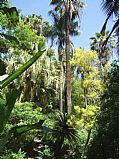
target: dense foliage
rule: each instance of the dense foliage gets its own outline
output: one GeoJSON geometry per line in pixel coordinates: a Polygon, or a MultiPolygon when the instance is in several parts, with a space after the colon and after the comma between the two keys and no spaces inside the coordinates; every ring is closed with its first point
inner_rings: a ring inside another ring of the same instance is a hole
{"type": "Polygon", "coordinates": [[[111,70],[108,74],[108,78],[106,82],[106,89],[103,96],[102,97],[101,111],[99,117],[98,115],[97,129],[97,133],[93,140],[88,152],[88,157],[86,158],[92,159],[93,156],[95,156],[95,159],[105,158],[104,159],[110,158],[115,159],[119,158],[119,152],[118,154],[119,144],[118,146],[119,138],[119,131],[118,127],[119,115],[119,110],[118,106],[119,102],[119,91],[118,93],[119,83],[118,79],[119,77],[119,67],[118,62],[114,62],[111,68],[111,70]]]}
{"type": "Polygon", "coordinates": [[[0,78],[0,159],[23,159],[28,158],[51,159],[119,159],[119,130],[118,126],[119,116],[119,91],[119,63],[116,61],[111,64],[110,58],[116,46],[116,42],[118,33],[118,1],[103,1],[102,5],[107,14],[107,18],[100,32],[96,33],[94,37],[91,37],[91,50],[87,50],[82,48],[74,48],[74,44],[71,40],[71,36],[79,35],[79,28],[80,24],[78,18],[80,19],[80,14],[86,3],[79,0],[53,0],[49,2],[53,9],[49,13],[53,20],[53,25],[44,20],[42,16],[33,14],[28,16],[20,15],[16,7],[11,7],[9,3],[5,0],[0,0],[0,78]],[[110,32],[106,30],[107,23],[112,14],[116,19],[114,26],[110,32]],[[50,42],[50,46],[46,46],[45,42],[50,42]],[[111,34],[115,31],[116,34],[111,34]]]}

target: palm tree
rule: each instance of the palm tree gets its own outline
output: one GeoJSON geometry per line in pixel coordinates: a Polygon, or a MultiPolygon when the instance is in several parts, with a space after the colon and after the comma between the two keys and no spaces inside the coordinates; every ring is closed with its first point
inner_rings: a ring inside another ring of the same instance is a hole
{"type": "Polygon", "coordinates": [[[106,29],[106,28],[108,21],[112,16],[116,19],[111,31],[110,32],[110,33],[105,41],[103,45],[107,44],[108,41],[110,37],[114,31],[116,32],[118,40],[117,38],[118,42],[117,43],[117,48],[119,51],[119,36],[118,38],[119,32],[119,1],[117,0],[103,0],[102,5],[103,10],[104,10],[107,15],[107,19],[106,19],[101,31],[101,33],[105,31],[106,29]]]}
{"type": "Polygon", "coordinates": [[[73,21],[77,18],[75,17],[79,17],[79,9],[81,9],[84,5],[84,3],[78,0],[52,0],[50,4],[54,6],[54,11],[57,12],[62,20],[62,25],[64,29],[65,35],[65,45],[66,61],[66,101],[67,111],[69,114],[72,110],[71,95],[71,77],[70,60],[70,41],[71,25],[72,21],[73,21]]]}
{"type": "MultiPolygon", "coordinates": [[[[49,34],[51,38],[51,46],[49,47],[52,47],[54,43],[54,41],[57,37],[56,45],[58,45],[58,56],[60,63],[61,74],[60,79],[60,96],[59,94],[60,99],[59,104],[60,102],[60,111],[63,112],[63,98],[64,86],[63,81],[65,69],[64,62],[66,58],[63,56],[65,43],[65,30],[63,24],[63,18],[58,14],[54,11],[50,10],[52,11],[49,11],[49,16],[50,14],[53,18],[53,22],[54,22],[50,30],[49,34]]],[[[72,22],[71,25],[70,30],[70,34],[73,35],[79,35],[79,30],[78,32],[77,27],[78,23],[76,22],[72,22]]],[[[72,42],[70,40],[71,54],[73,54],[74,47],[72,42]]]]}
{"type": "Polygon", "coordinates": [[[100,66],[103,66],[103,68],[108,61],[109,61],[110,57],[112,54],[112,49],[114,48],[115,40],[114,41],[113,36],[110,36],[109,40],[108,40],[106,45],[103,45],[105,41],[109,35],[109,31],[104,31],[106,32],[101,33],[103,34],[99,33],[95,33],[95,37],[91,37],[90,40],[91,38],[91,44],[90,42],[91,48],[91,50],[95,50],[97,52],[98,58],[100,62],[100,66]]]}
{"type": "MultiPolygon", "coordinates": [[[[56,44],[57,46],[58,44],[58,56],[60,61],[64,60],[62,59],[63,57],[63,52],[65,44],[66,37],[65,34],[65,28],[63,24],[64,20],[63,19],[56,11],[52,10],[50,12],[49,10],[49,15],[52,16],[53,20],[53,24],[54,25],[50,26],[49,32],[49,36],[51,39],[51,44],[50,48],[51,47],[54,45],[54,41],[57,37],[56,44]]],[[[80,29],[76,27],[78,27],[78,22],[71,21],[70,26],[70,35],[72,36],[76,36],[80,34],[79,30],[77,29],[80,29]]],[[[74,48],[72,41],[70,41],[70,50],[72,54],[74,52],[72,51],[74,48]]]]}
{"type": "Polygon", "coordinates": [[[58,46],[58,58],[60,62],[60,84],[59,99],[60,111],[63,112],[63,100],[64,84],[64,78],[63,80],[64,76],[63,63],[63,54],[65,39],[65,35],[64,30],[62,26],[62,18],[60,18],[60,16],[56,13],[52,11],[49,11],[49,14],[53,17],[54,23],[52,26],[50,31],[49,34],[51,38],[51,46],[49,47],[52,47],[54,43],[54,39],[57,38],[57,42],[56,43],[58,46]]]}
{"type": "Polygon", "coordinates": [[[56,39],[57,37],[56,45],[58,45],[58,57],[61,62],[62,60],[62,50],[64,49],[65,41],[65,34],[64,29],[62,23],[62,19],[59,14],[58,15],[55,11],[51,10],[50,12],[49,10],[49,15],[52,16],[53,20],[53,24],[50,29],[49,35],[51,38],[51,46],[50,46],[51,48],[54,44],[54,39],[56,39]]]}
{"type": "Polygon", "coordinates": [[[29,25],[32,31],[36,33],[38,36],[42,36],[42,35],[46,37],[48,33],[50,26],[48,22],[46,21],[44,21],[43,17],[40,15],[33,14],[31,15],[26,16],[22,15],[21,18],[21,19],[24,23],[29,25]]]}

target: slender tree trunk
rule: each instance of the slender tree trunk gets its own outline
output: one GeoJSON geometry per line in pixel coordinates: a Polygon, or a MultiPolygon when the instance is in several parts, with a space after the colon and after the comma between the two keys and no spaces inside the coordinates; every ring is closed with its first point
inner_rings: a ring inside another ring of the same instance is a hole
{"type": "MultiPolygon", "coordinates": [[[[63,49],[62,45],[59,45],[58,48],[58,53],[60,64],[60,86],[59,99],[60,111],[63,112],[63,69],[62,56],[62,47],[63,49]]],[[[59,40],[60,42],[60,37],[59,40]]]]}
{"type": "Polygon", "coordinates": [[[71,75],[70,60],[70,42],[69,35],[70,31],[69,30],[70,26],[69,23],[70,19],[69,18],[71,17],[67,16],[66,17],[66,46],[65,50],[66,54],[66,97],[67,111],[69,113],[71,113],[72,109],[71,96],[71,75]]]}
{"type": "Polygon", "coordinates": [[[62,62],[60,62],[61,68],[60,81],[60,111],[63,112],[63,69],[62,62]]]}

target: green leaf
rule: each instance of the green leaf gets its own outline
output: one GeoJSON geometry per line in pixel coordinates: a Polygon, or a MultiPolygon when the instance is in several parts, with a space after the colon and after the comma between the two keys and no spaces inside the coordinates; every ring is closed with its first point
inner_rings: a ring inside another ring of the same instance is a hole
{"type": "Polygon", "coordinates": [[[3,131],[6,124],[13,108],[17,98],[19,94],[17,90],[15,89],[12,90],[7,93],[6,94],[6,98],[3,98],[1,95],[0,100],[0,116],[1,114],[0,119],[0,133],[2,133],[2,131],[3,131]]]}
{"type": "Polygon", "coordinates": [[[33,64],[42,54],[42,53],[46,51],[45,48],[45,39],[43,40],[42,38],[42,40],[39,44],[39,48],[38,46],[39,51],[36,53],[35,54],[31,59],[24,64],[16,71],[12,74],[10,75],[0,83],[0,89],[4,88],[5,87],[9,84],[19,76],[33,64]]]}
{"type": "Polygon", "coordinates": [[[0,37],[1,36],[7,40],[11,41],[12,42],[13,41],[17,43],[19,43],[18,39],[16,37],[2,33],[0,33],[0,37]]]}

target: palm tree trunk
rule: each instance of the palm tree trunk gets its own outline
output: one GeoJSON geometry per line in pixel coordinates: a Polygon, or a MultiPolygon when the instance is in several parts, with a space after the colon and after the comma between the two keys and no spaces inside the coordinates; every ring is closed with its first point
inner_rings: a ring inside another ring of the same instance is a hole
{"type": "Polygon", "coordinates": [[[63,112],[63,69],[62,62],[60,62],[61,68],[60,81],[60,111],[63,112]]]}
{"type": "Polygon", "coordinates": [[[66,17],[66,32],[65,30],[66,34],[66,46],[65,50],[66,54],[66,100],[67,112],[70,113],[71,113],[72,109],[71,96],[71,75],[70,60],[70,45],[69,32],[70,34],[69,27],[70,29],[69,20],[70,22],[69,18],[71,17],[67,16],[66,17]]]}
{"type": "MultiPolygon", "coordinates": [[[[62,49],[63,49],[62,45],[59,45],[58,48],[58,53],[60,64],[60,85],[59,98],[60,111],[63,112],[63,73],[64,75],[63,68],[62,55],[62,49]]],[[[60,42],[60,37],[59,40],[60,42]]]]}

